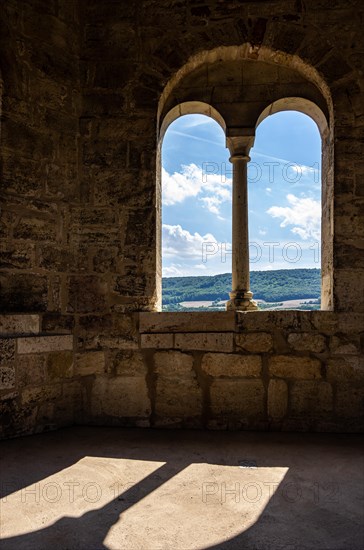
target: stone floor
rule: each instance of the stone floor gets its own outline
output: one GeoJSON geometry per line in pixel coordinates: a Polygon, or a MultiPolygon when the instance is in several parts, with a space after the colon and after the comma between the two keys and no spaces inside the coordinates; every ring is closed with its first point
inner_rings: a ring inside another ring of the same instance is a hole
{"type": "Polygon", "coordinates": [[[170,549],[182,550],[215,548],[228,549],[282,550],[327,549],[353,550],[363,548],[363,488],[364,466],[359,436],[333,435],[272,434],[231,432],[173,431],[79,427],[0,443],[1,492],[1,549],[141,549],[145,550],[170,549]]]}

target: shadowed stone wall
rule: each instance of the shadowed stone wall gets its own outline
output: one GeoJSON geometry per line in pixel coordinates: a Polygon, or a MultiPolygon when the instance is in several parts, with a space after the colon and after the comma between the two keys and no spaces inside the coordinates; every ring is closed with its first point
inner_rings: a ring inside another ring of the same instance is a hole
{"type": "Polygon", "coordinates": [[[0,4],[0,68],[1,74],[0,185],[0,306],[2,318],[0,395],[4,436],[18,435],[78,422],[138,425],[186,425],[253,429],[359,430],[363,395],[360,339],[363,328],[364,294],[363,258],[364,134],[362,3],[326,0],[245,2],[168,0],[119,1],[9,0],[0,4]],[[218,330],[199,318],[168,318],[165,330],[147,328],[141,312],[155,310],[160,298],[158,152],[157,125],[163,98],[168,96],[177,79],[196,68],[207,52],[245,45],[249,57],[279,66],[289,59],[292,67],[310,66],[324,84],[332,101],[328,114],[331,136],[326,144],[330,161],[323,165],[323,177],[334,181],[329,194],[323,201],[323,231],[332,237],[332,247],[323,259],[326,271],[331,273],[331,312],[306,313],[249,313],[244,317],[213,319],[218,330]],[[20,321],[25,313],[35,317],[37,326],[20,321]]]}

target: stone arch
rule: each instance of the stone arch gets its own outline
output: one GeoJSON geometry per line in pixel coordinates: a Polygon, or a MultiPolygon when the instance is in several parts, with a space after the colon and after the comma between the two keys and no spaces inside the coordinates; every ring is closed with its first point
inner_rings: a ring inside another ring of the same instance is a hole
{"type": "Polygon", "coordinates": [[[189,112],[202,112],[195,109],[203,108],[208,109],[201,114],[208,114],[217,120],[227,135],[236,135],[236,130],[245,135],[254,135],[255,129],[266,116],[280,110],[296,109],[313,118],[319,128],[322,140],[322,286],[321,298],[322,309],[333,309],[333,190],[334,186],[333,157],[333,131],[334,127],[333,104],[329,87],[317,70],[297,56],[280,51],[274,51],[264,46],[255,47],[247,43],[240,46],[225,46],[193,55],[185,65],[179,69],[166,85],[159,100],[157,119],[159,141],[157,159],[157,268],[157,286],[161,289],[161,232],[160,228],[161,196],[161,171],[160,138],[172,120],[189,112]],[[247,70],[248,77],[239,76],[240,66],[243,74],[247,70]],[[254,67],[259,67],[259,71],[254,72],[254,67]],[[262,88],[256,85],[257,79],[262,88]]]}
{"type": "Polygon", "coordinates": [[[269,116],[279,112],[293,110],[298,111],[310,117],[316,124],[322,137],[326,136],[329,129],[328,121],[325,114],[317,104],[303,97],[284,97],[272,103],[265,108],[260,115],[257,121],[256,128],[266,118],[269,116]]]}
{"type": "Polygon", "coordinates": [[[172,108],[164,117],[159,130],[158,141],[162,142],[165,133],[170,124],[180,117],[189,114],[199,114],[208,116],[216,121],[222,128],[225,133],[226,129],[226,124],[223,117],[216,108],[204,102],[198,101],[187,101],[179,104],[172,108]]]}
{"type": "Polygon", "coordinates": [[[333,104],[329,87],[317,70],[306,62],[296,55],[289,54],[281,51],[276,51],[264,46],[253,46],[247,43],[237,46],[222,46],[209,50],[205,50],[193,55],[170,79],[164,88],[159,100],[157,116],[159,129],[165,115],[166,115],[165,108],[169,98],[189,74],[199,67],[211,65],[218,62],[224,62],[235,61],[242,62],[243,60],[262,61],[270,64],[289,68],[297,72],[306,80],[310,82],[317,87],[326,103],[329,126],[333,126],[333,104]]]}

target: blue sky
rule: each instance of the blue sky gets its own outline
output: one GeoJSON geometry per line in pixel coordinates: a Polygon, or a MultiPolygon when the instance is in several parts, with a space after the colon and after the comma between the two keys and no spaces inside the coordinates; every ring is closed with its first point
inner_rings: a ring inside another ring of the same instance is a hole
{"type": "MultiPolygon", "coordinates": [[[[321,140],[317,126],[310,117],[294,111],[286,111],[267,117],[256,130],[255,144],[250,153],[251,159],[248,172],[250,265],[250,270],[286,269],[310,267],[320,267],[321,173],[321,140]]],[[[231,271],[231,167],[223,129],[211,118],[201,115],[186,115],[173,122],[165,134],[162,151],[162,251],[164,276],[211,275],[231,271]]]]}

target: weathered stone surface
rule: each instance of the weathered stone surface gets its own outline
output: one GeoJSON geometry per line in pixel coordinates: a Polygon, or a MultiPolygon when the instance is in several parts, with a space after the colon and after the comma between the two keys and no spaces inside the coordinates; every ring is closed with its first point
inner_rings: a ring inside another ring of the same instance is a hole
{"type": "Polygon", "coordinates": [[[75,359],[75,375],[85,376],[95,374],[103,374],[105,371],[105,353],[101,351],[99,352],[89,351],[91,352],[77,353],[75,359]]]}
{"type": "Polygon", "coordinates": [[[287,412],[288,396],[288,388],[286,382],[282,380],[270,380],[268,388],[268,415],[275,420],[281,419],[285,416],[287,412]]]}
{"type": "Polygon", "coordinates": [[[74,317],[71,315],[63,315],[59,313],[45,313],[42,318],[42,331],[47,333],[51,333],[51,332],[59,334],[65,333],[67,334],[71,333],[75,323],[74,317]]]}
{"type": "Polygon", "coordinates": [[[0,275],[0,311],[4,313],[11,312],[11,313],[18,312],[22,313],[29,312],[39,312],[47,310],[48,300],[48,281],[46,276],[42,275],[15,272],[11,274],[11,278],[7,277],[5,280],[5,275],[0,275]]]}
{"type": "Polygon", "coordinates": [[[300,416],[317,416],[331,412],[333,408],[333,393],[331,385],[327,382],[309,381],[295,381],[291,389],[291,393],[290,402],[292,414],[300,416]]]}
{"type": "Polygon", "coordinates": [[[151,406],[145,379],[141,377],[116,377],[110,378],[98,376],[94,382],[92,387],[91,402],[91,412],[94,417],[100,417],[109,416],[121,418],[126,417],[147,417],[151,412],[151,406]]]}
{"type": "Polygon", "coordinates": [[[270,352],[273,346],[273,339],[271,334],[265,332],[259,333],[237,334],[235,340],[236,346],[250,352],[260,353],[265,352],[270,352]]]}
{"type": "Polygon", "coordinates": [[[59,335],[61,336],[52,335],[50,336],[39,336],[19,338],[17,340],[17,346],[18,354],[25,354],[40,353],[58,351],[71,351],[73,348],[73,335],[59,335]]]}
{"type": "Polygon", "coordinates": [[[100,278],[93,276],[73,276],[69,278],[69,299],[67,309],[68,312],[86,313],[99,312],[105,311],[107,308],[106,303],[107,283],[100,278]]]}
{"type": "Polygon", "coordinates": [[[146,376],[148,371],[146,363],[143,356],[140,352],[128,351],[121,351],[117,352],[113,360],[112,368],[116,375],[121,376],[146,376]]]}
{"type": "Polygon", "coordinates": [[[180,419],[197,416],[201,415],[202,409],[202,391],[195,378],[171,378],[162,376],[157,378],[156,389],[156,396],[155,411],[158,416],[163,417],[167,417],[175,419],[180,419]]]}
{"type": "Polygon", "coordinates": [[[40,329],[40,315],[18,315],[0,315],[0,332],[2,335],[11,334],[19,334],[23,333],[28,334],[37,334],[40,329]]]}
{"type": "Polygon", "coordinates": [[[80,318],[78,332],[78,344],[80,348],[87,349],[99,349],[103,348],[124,349],[138,349],[138,334],[133,316],[126,314],[109,314],[105,315],[87,315],[80,318]]]}
{"type": "Polygon", "coordinates": [[[21,396],[22,404],[26,406],[30,404],[36,403],[44,401],[53,400],[58,399],[62,393],[62,389],[61,385],[54,383],[45,385],[32,387],[27,387],[22,390],[21,396]]]}
{"type": "Polygon", "coordinates": [[[360,340],[359,336],[356,337],[351,335],[346,337],[332,336],[330,343],[330,350],[332,354],[339,355],[357,355],[360,351],[360,340]]]}
{"type": "Polygon", "coordinates": [[[321,364],[319,360],[308,357],[293,356],[287,355],[281,355],[277,356],[274,356],[269,359],[269,375],[283,378],[302,379],[321,379],[321,364]]]}
{"type": "Polygon", "coordinates": [[[33,355],[21,355],[17,357],[16,364],[19,388],[26,386],[38,386],[44,384],[46,380],[46,359],[45,355],[35,354],[33,355]]]}
{"type": "Polygon", "coordinates": [[[158,334],[158,333],[152,334],[141,334],[141,348],[152,348],[159,349],[157,348],[164,349],[173,348],[173,334],[168,334],[164,333],[158,334]]]}
{"type": "Polygon", "coordinates": [[[290,333],[288,336],[288,342],[292,349],[299,351],[309,351],[319,353],[325,352],[326,344],[325,339],[322,335],[304,332],[305,333],[290,333]]]}
{"type": "Polygon", "coordinates": [[[226,352],[233,351],[233,333],[217,333],[188,333],[184,334],[178,333],[175,334],[175,348],[188,351],[189,350],[217,351],[226,352]]]}
{"type": "Polygon", "coordinates": [[[49,380],[56,380],[60,378],[69,378],[73,376],[73,355],[72,351],[61,351],[57,352],[53,352],[48,354],[47,361],[47,371],[49,380]]]}
{"type": "Polygon", "coordinates": [[[14,389],[15,387],[15,380],[16,382],[15,373],[15,365],[9,366],[2,365],[1,367],[0,365],[0,391],[14,389]]]}
{"type": "Polygon", "coordinates": [[[274,311],[258,311],[236,312],[237,322],[240,330],[248,332],[257,332],[264,331],[269,332],[275,329],[298,330],[311,330],[311,319],[314,312],[304,311],[291,311],[278,310],[274,311]]]}
{"type": "Polygon", "coordinates": [[[364,357],[352,356],[350,356],[329,359],[327,365],[327,379],[330,381],[336,381],[340,383],[349,382],[364,382],[364,357]]]}
{"type": "Polygon", "coordinates": [[[146,312],[139,315],[140,323],[139,329],[141,333],[145,333],[155,332],[160,333],[165,332],[169,333],[188,332],[222,332],[233,331],[235,327],[235,312],[185,312],[181,313],[177,312],[168,312],[164,313],[160,312],[146,312]]]}
{"type": "Polygon", "coordinates": [[[4,364],[13,361],[15,357],[16,341],[15,339],[5,338],[0,338],[0,364],[4,364]]]}
{"type": "Polygon", "coordinates": [[[201,367],[204,372],[209,375],[215,377],[259,377],[261,373],[262,365],[260,356],[254,355],[224,354],[222,353],[208,353],[203,356],[201,367]]]}
{"type": "Polygon", "coordinates": [[[211,411],[213,415],[221,415],[228,418],[230,415],[234,417],[253,417],[251,416],[262,414],[264,410],[264,390],[263,383],[259,380],[235,380],[215,379],[212,384],[210,389],[211,411]]]}
{"type": "MultiPolygon", "coordinates": [[[[73,381],[69,380],[64,382],[62,385],[62,396],[57,399],[55,403],[47,403],[46,405],[53,405],[53,411],[51,408],[51,422],[63,426],[73,425],[76,422],[82,421],[83,410],[85,409],[86,399],[86,390],[79,381],[73,381]]],[[[40,406],[39,415],[41,412],[41,408],[45,406],[45,404],[40,406]]]]}
{"type": "Polygon", "coordinates": [[[172,377],[177,379],[181,377],[191,377],[193,373],[193,357],[190,355],[176,351],[170,351],[168,352],[159,352],[155,353],[154,358],[155,370],[157,374],[166,377],[172,377]]]}
{"type": "Polygon", "coordinates": [[[49,241],[54,242],[56,237],[56,227],[53,219],[42,219],[34,217],[25,217],[20,220],[14,231],[14,237],[18,239],[27,239],[35,241],[49,241]]]}
{"type": "Polygon", "coordinates": [[[341,418],[354,418],[359,419],[364,417],[364,385],[361,383],[358,387],[357,384],[345,383],[341,382],[337,387],[336,402],[336,407],[335,407],[337,415],[341,418]]]}

